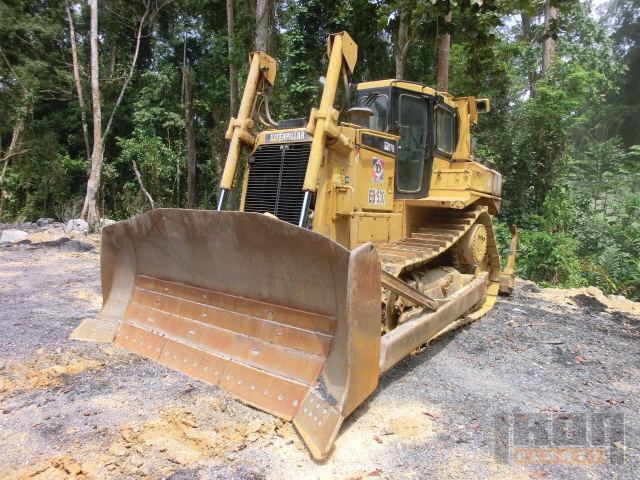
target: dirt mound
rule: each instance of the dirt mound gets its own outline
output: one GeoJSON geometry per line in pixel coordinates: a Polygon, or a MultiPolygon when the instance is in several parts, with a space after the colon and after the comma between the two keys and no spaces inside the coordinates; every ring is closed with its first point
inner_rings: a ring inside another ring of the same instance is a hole
{"type": "Polygon", "coordinates": [[[565,289],[547,288],[537,292],[530,292],[531,296],[560,304],[589,309],[595,313],[605,311],[605,309],[622,312],[640,317],[640,302],[635,302],[631,300],[606,295],[598,288],[592,286],[583,288],[565,289]]]}

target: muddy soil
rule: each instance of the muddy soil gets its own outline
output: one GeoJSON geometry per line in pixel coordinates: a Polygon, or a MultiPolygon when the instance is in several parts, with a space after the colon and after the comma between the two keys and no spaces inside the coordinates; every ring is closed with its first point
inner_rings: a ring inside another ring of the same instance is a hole
{"type": "Polygon", "coordinates": [[[610,305],[592,291],[542,291],[522,281],[513,297],[500,300],[492,312],[476,323],[448,335],[411,356],[382,377],[375,393],[345,422],[331,457],[323,462],[313,461],[291,425],[236,401],[216,387],[205,385],[113,346],[70,341],[66,337],[83,318],[94,316],[100,307],[98,238],[90,237],[63,248],[61,243],[11,245],[0,249],[0,478],[48,479],[69,478],[271,479],[450,478],[455,479],[502,478],[638,478],[640,465],[640,321],[636,304],[618,300],[610,305]]]}

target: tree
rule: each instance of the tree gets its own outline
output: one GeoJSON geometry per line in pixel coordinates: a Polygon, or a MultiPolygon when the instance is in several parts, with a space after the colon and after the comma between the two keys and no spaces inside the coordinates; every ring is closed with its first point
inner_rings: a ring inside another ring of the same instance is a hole
{"type": "Polygon", "coordinates": [[[97,195],[100,184],[101,172],[104,152],[103,145],[111,130],[116,113],[122,101],[136,69],[145,22],[149,16],[154,17],[170,0],[164,2],[155,2],[152,7],[152,0],[143,0],[144,11],[142,15],[136,19],[137,26],[134,40],[135,46],[129,67],[103,133],[102,130],[102,116],[100,102],[99,65],[98,24],[98,0],[91,0],[90,9],[91,80],[93,123],[93,136],[94,136],[90,175],[87,184],[86,194],[81,216],[86,219],[92,228],[100,222],[100,215],[97,204],[97,195]],[[100,139],[96,142],[98,135],[100,139]]]}
{"type": "Polygon", "coordinates": [[[69,28],[69,38],[72,56],[72,65],[73,77],[77,95],[78,97],[78,103],[80,108],[83,136],[85,144],[87,159],[91,162],[91,147],[89,138],[87,118],[86,117],[86,109],[80,76],[76,42],[76,37],[73,18],[69,4],[67,4],[66,9],[69,28]]]}
{"type": "Polygon", "coordinates": [[[451,24],[452,14],[450,10],[444,15],[439,17],[439,27],[441,31],[439,35],[438,44],[437,75],[437,89],[440,91],[448,91],[449,63],[449,56],[451,37],[449,30],[451,24]]]}
{"type": "Polygon", "coordinates": [[[255,50],[260,51],[268,52],[269,50],[272,27],[271,24],[271,20],[273,12],[273,0],[256,0],[256,22],[255,45],[255,50]]]}
{"type": "Polygon", "coordinates": [[[238,98],[238,87],[237,74],[235,64],[235,49],[234,26],[234,9],[233,0],[226,0],[227,31],[228,39],[228,54],[229,76],[229,102],[230,116],[236,115],[238,98]]]}
{"type": "Polygon", "coordinates": [[[405,7],[401,7],[398,13],[398,24],[395,43],[394,41],[395,73],[395,78],[400,80],[404,79],[405,73],[406,56],[411,42],[408,33],[409,26],[408,23],[408,18],[409,15],[405,7]]]}
{"type": "Polygon", "coordinates": [[[625,67],[625,71],[619,73],[615,81],[619,90],[609,97],[611,108],[609,115],[610,135],[620,135],[626,147],[640,143],[640,104],[638,100],[640,96],[640,51],[640,0],[610,0],[604,7],[601,18],[613,42],[614,52],[620,64],[625,67]]]}
{"type": "Polygon", "coordinates": [[[410,48],[416,40],[419,32],[419,26],[422,19],[422,6],[418,1],[412,0],[399,0],[395,6],[395,26],[392,37],[395,63],[395,79],[405,79],[406,59],[410,48]]]}
{"type": "Polygon", "coordinates": [[[183,66],[184,100],[185,128],[187,144],[187,207],[192,209],[196,207],[196,149],[194,128],[193,121],[193,82],[191,70],[187,66],[183,66]]]}
{"type": "Polygon", "coordinates": [[[548,70],[555,57],[557,36],[557,20],[558,10],[556,0],[545,0],[544,7],[544,22],[543,45],[542,70],[543,73],[548,70]]]}
{"type": "Polygon", "coordinates": [[[93,131],[93,148],[91,158],[91,166],[86,195],[82,211],[82,218],[84,218],[92,225],[96,225],[100,220],[97,204],[97,194],[100,182],[103,155],[101,102],[100,98],[98,48],[98,0],[90,0],[90,64],[92,107],[93,131]]]}

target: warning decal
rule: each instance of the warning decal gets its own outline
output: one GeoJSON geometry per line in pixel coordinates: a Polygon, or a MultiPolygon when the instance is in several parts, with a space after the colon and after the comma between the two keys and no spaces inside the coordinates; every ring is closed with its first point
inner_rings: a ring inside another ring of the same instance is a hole
{"type": "Polygon", "coordinates": [[[373,157],[372,162],[372,183],[383,183],[384,171],[384,161],[376,157],[373,157]]]}

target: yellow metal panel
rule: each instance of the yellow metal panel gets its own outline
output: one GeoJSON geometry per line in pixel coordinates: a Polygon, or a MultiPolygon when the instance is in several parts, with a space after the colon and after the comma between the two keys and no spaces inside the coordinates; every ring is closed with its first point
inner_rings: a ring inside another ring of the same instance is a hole
{"type": "Polygon", "coordinates": [[[435,95],[436,91],[432,88],[421,84],[392,79],[388,79],[384,80],[372,81],[359,83],[357,86],[357,90],[364,90],[374,88],[382,88],[392,86],[406,90],[431,95],[435,95]]]}
{"type": "Polygon", "coordinates": [[[443,103],[455,109],[457,105],[456,104],[455,100],[449,94],[445,92],[438,91],[437,94],[441,95],[442,97],[443,103]]]}
{"type": "Polygon", "coordinates": [[[355,207],[359,209],[373,211],[391,211],[393,208],[393,186],[394,170],[395,166],[393,157],[388,156],[376,151],[360,146],[358,155],[357,166],[357,180],[358,188],[356,194],[356,202],[355,207]]]}
{"type": "Polygon", "coordinates": [[[250,64],[254,55],[258,55],[260,59],[260,70],[266,81],[272,86],[274,85],[276,76],[277,68],[277,62],[271,57],[263,52],[258,51],[256,52],[252,52],[249,56],[249,62],[250,64]]]}
{"type": "Polygon", "coordinates": [[[457,112],[457,129],[458,141],[452,156],[453,161],[466,161],[470,160],[471,149],[470,142],[470,119],[469,102],[467,98],[456,98],[457,112]]]}
{"type": "Polygon", "coordinates": [[[501,190],[502,182],[500,173],[476,162],[468,163],[468,167],[472,174],[470,188],[473,191],[479,192],[495,196],[501,196],[501,190]]]}
{"type": "Polygon", "coordinates": [[[335,195],[335,213],[338,215],[350,215],[353,210],[353,187],[346,185],[337,185],[334,187],[335,195]]]}
{"type": "Polygon", "coordinates": [[[399,241],[403,238],[403,215],[391,215],[390,219],[389,242],[391,243],[399,241]]]}
{"type": "Polygon", "coordinates": [[[330,57],[332,49],[333,41],[336,36],[342,36],[342,52],[349,74],[353,73],[357,59],[357,55],[358,49],[357,45],[347,32],[339,32],[330,35],[327,44],[327,53],[330,57]]]}
{"type": "Polygon", "coordinates": [[[356,217],[357,219],[357,225],[358,231],[356,236],[358,244],[369,242],[380,243],[387,243],[389,240],[389,232],[390,220],[388,216],[379,217],[375,216],[362,216],[360,215],[356,217]]]}
{"type": "Polygon", "coordinates": [[[471,171],[467,169],[452,170],[434,170],[431,179],[431,189],[436,190],[453,190],[462,192],[470,188],[471,182],[471,171]]]}
{"type": "Polygon", "coordinates": [[[355,212],[350,217],[350,226],[351,230],[350,235],[351,239],[349,248],[355,248],[360,245],[367,242],[373,242],[377,244],[384,244],[396,241],[402,238],[402,225],[403,217],[401,214],[391,213],[355,212]]]}

